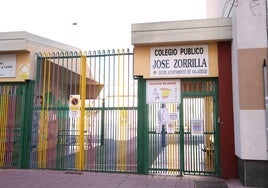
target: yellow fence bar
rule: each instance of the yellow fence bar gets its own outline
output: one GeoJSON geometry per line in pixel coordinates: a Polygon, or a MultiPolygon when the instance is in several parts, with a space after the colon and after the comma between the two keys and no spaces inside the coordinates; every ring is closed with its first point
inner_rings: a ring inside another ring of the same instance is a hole
{"type": "MultiPolygon", "coordinates": [[[[126,137],[127,139],[126,131],[127,127],[126,117],[127,111],[125,110],[119,110],[118,117],[119,122],[118,120],[119,125],[118,127],[119,139],[118,144],[117,144],[119,149],[117,149],[116,161],[116,169],[119,171],[126,171],[126,152],[127,154],[126,147],[126,137]]],[[[124,63],[124,59],[121,62],[121,58],[124,58],[123,56],[118,56],[118,109],[123,106],[124,106],[125,95],[124,90],[125,92],[124,81],[125,83],[124,77],[125,79],[124,63]]],[[[118,55],[120,53],[119,49],[118,51],[118,55]]]]}
{"type": "Polygon", "coordinates": [[[79,160],[78,165],[79,163],[78,170],[84,170],[85,165],[84,158],[84,139],[85,121],[85,109],[86,91],[86,56],[84,56],[82,55],[80,59],[81,59],[80,72],[80,88],[81,104],[81,108],[80,125],[79,144],[80,148],[79,153],[79,160]]]}
{"type": "Polygon", "coordinates": [[[44,80],[42,92],[42,96],[45,96],[43,103],[40,105],[42,105],[42,109],[40,115],[40,125],[39,130],[38,149],[38,167],[41,168],[46,168],[47,147],[48,143],[47,139],[48,133],[48,117],[49,99],[49,95],[46,96],[46,90],[48,94],[50,90],[50,84],[51,64],[49,60],[50,59],[45,58],[44,63],[44,71],[43,80],[44,80]]]}
{"type": "Polygon", "coordinates": [[[6,131],[7,127],[8,111],[8,94],[7,96],[8,85],[6,88],[6,93],[4,89],[4,94],[2,96],[0,100],[1,101],[0,104],[0,125],[4,125],[2,126],[0,126],[0,138],[2,138],[2,140],[0,142],[0,167],[4,167],[5,166],[5,162],[6,144],[6,131]]]}
{"type": "MultiPolygon", "coordinates": [[[[205,136],[206,152],[206,170],[210,171],[214,171],[215,170],[214,161],[214,138],[213,134],[208,134],[205,136]]],[[[213,125],[213,116],[210,115],[213,113],[213,97],[209,96],[204,98],[205,102],[205,115],[206,123],[204,128],[206,132],[214,132],[213,125]]]]}

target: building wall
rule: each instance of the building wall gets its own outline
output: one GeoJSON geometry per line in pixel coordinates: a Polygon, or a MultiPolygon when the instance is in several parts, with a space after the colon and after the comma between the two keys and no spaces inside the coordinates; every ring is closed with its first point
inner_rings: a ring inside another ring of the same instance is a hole
{"type": "Polygon", "coordinates": [[[22,82],[26,80],[35,80],[36,66],[35,62],[36,53],[44,52],[49,53],[53,52],[72,51],[79,51],[80,49],[42,37],[26,32],[0,32],[0,54],[16,54],[16,76],[7,78],[8,77],[1,77],[0,82],[22,82]]]}
{"type": "Polygon", "coordinates": [[[263,60],[266,59],[266,48],[267,42],[265,25],[266,27],[265,18],[265,0],[257,1],[260,3],[254,12],[249,8],[250,0],[242,1],[235,8],[233,14],[233,21],[234,25],[233,34],[233,78],[234,82],[233,87],[235,98],[234,96],[235,125],[236,155],[242,159],[263,160],[267,160],[265,124],[264,118],[264,103],[263,70],[263,60]]]}
{"type": "MultiPolygon", "coordinates": [[[[6,55],[14,55],[15,59],[14,60],[14,65],[12,69],[14,68],[15,69],[15,73],[14,77],[12,76],[10,76],[10,77],[6,75],[0,77],[0,82],[23,82],[24,80],[29,78],[29,67],[28,63],[30,59],[30,52],[25,51],[19,52],[11,51],[13,52],[0,52],[1,58],[5,59],[6,55]]],[[[3,62],[4,64],[6,63],[4,62],[3,62]]]]}
{"type": "Polygon", "coordinates": [[[267,10],[266,4],[268,0],[246,0],[240,1],[234,0],[230,1],[214,0],[207,0],[207,18],[232,17],[232,25],[233,31],[232,36],[233,40],[232,45],[232,76],[233,98],[234,129],[235,135],[235,153],[238,157],[238,164],[239,178],[244,185],[253,186],[268,187],[268,181],[264,178],[268,176],[268,155],[267,134],[265,118],[264,82],[263,77],[263,62],[267,57],[267,24],[266,20],[267,10]]]}
{"type": "Polygon", "coordinates": [[[263,63],[264,59],[267,59],[267,44],[266,21],[266,11],[265,0],[251,1],[253,0],[246,0],[242,1],[237,1],[233,8],[232,17],[233,28],[232,59],[233,94],[233,102],[235,133],[235,153],[239,159],[239,177],[242,183],[247,186],[255,186],[268,187],[268,182],[267,178],[268,172],[267,137],[265,117],[264,91],[263,68],[263,63]]]}
{"type": "Polygon", "coordinates": [[[36,69],[36,53],[45,52],[47,53],[60,50],[60,49],[54,47],[50,47],[45,45],[43,46],[40,44],[34,43],[30,41],[26,41],[26,46],[25,50],[18,51],[16,50],[4,51],[0,52],[0,54],[4,55],[5,54],[15,54],[16,56],[16,76],[14,77],[6,77],[0,78],[0,82],[23,82],[26,80],[33,80],[35,79],[36,69]]]}

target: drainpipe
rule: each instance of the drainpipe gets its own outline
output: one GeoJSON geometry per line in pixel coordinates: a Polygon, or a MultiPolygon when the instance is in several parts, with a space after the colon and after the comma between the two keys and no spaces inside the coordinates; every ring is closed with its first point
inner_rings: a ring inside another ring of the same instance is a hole
{"type": "Polygon", "coordinates": [[[264,93],[265,101],[264,99],[265,103],[265,116],[266,132],[266,140],[267,138],[266,146],[266,150],[268,154],[268,96],[267,81],[267,70],[266,61],[264,58],[263,66],[263,70],[264,86],[264,93]]]}
{"type": "MultiPolygon", "coordinates": [[[[268,156],[268,94],[267,77],[267,73],[266,60],[264,59],[263,67],[264,75],[264,90],[265,94],[264,92],[265,100],[265,116],[266,132],[266,146],[267,158],[268,156]]],[[[266,9],[266,26],[267,42],[267,56],[268,54],[268,21],[267,0],[265,1],[266,9]]]]}

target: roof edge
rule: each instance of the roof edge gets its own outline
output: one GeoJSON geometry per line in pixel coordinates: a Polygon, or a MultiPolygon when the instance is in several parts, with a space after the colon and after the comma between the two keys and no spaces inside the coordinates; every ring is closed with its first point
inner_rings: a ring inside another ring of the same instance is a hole
{"type": "Polygon", "coordinates": [[[28,51],[27,46],[27,42],[30,42],[39,44],[44,46],[48,46],[52,48],[56,48],[60,49],[64,51],[79,51],[82,49],[75,47],[59,42],[43,37],[24,31],[12,31],[10,32],[0,32],[0,43],[5,43],[5,47],[4,45],[0,50],[1,51],[24,51],[22,50],[28,51]]]}
{"type": "Polygon", "coordinates": [[[199,41],[209,41],[232,40],[232,22],[231,18],[211,18],[209,19],[186,20],[178,21],[157,22],[143,23],[137,23],[131,25],[131,43],[134,45],[145,44],[168,43],[188,42],[199,41]]]}

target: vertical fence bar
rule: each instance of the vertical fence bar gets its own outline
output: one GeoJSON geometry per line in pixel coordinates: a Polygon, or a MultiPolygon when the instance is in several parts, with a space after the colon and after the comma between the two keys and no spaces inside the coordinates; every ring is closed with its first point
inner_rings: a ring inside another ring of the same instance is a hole
{"type": "Polygon", "coordinates": [[[218,88],[218,82],[216,81],[214,82],[211,83],[213,84],[210,90],[214,92],[214,95],[211,102],[211,107],[213,110],[214,115],[211,121],[213,124],[211,127],[213,128],[214,146],[214,169],[216,173],[216,175],[220,176],[221,175],[220,164],[220,141],[219,143],[220,137],[220,130],[218,124],[218,119],[219,115],[218,108],[218,92],[217,94],[218,88]]]}
{"type": "Polygon", "coordinates": [[[10,92],[8,98],[10,104],[8,110],[7,109],[8,114],[7,116],[9,120],[8,121],[7,125],[6,138],[6,147],[5,162],[5,166],[7,167],[11,167],[12,160],[12,156],[13,152],[12,153],[14,141],[12,141],[14,138],[14,127],[15,121],[14,123],[15,116],[14,118],[15,113],[16,91],[15,93],[16,86],[11,86],[10,92]]]}
{"type": "Polygon", "coordinates": [[[41,91],[45,101],[43,102],[42,103],[42,109],[40,115],[40,122],[39,129],[38,134],[39,132],[38,149],[38,168],[45,168],[45,164],[46,148],[46,139],[47,141],[46,134],[46,124],[47,110],[45,106],[47,105],[47,100],[45,99],[45,95],[47,76],[47,60],[45,57],[43,64],[44,68],[43,79],[43,84],[42,91],[41,91]]]}
{"type": "Polygon", "coordinates": [[[101,146],[105,145],[104,144],[104,130],[105,116],[105,109],[104,111],[105,105],[105,99],[102,99],[102,103],[101,114],[101,146]]]}
{"type": "MultiPolygon", "coordinates": [[[[185,165],[184,160],[185,162],[185,152],[187,157],[188,153],[188,149],[186,146],[186,152],[184,148],[185,148],[184,137],[184,126],[185,126],[183,110],[185,109],[184,105],[185,106],[183,98],[183,94],[182,97],[180,105],[180,175],[182,176],[184,172],[185,165]]],[[[187,163],[186,164],[187,166],[187,163]]]]}
{"type": "Polygon", "coordinates": [[[80,80],[80,85],[81,91],[80,89],[81,103],[81,109],[80,126],[80,135],[79,133],[80,139],[79,143],[80,147],[79,156],[80,156],[79,161],[79,166],[78,170],[84,170],[84,138],[85,120],[85,109],[86,91],[86,56],[81,56],[81,62],[80,67],[81,65],[80,75],[81,73],[80,77],[81,81],[80,80]]]}
{"type": "MultiPolygon", "coordinates": [[[[106,91],[104,88],[103,93],[102,101],[101,118],[101,145],[103,146],[105,143],[105,115],[106,117],[105,110],[105,96],[106,92],[104,91],[106,91]]],[[[103,62],[102,60],[103,68],[103,69],[99,71],[103,71],[99,74],[103,74],[103,81],[102,81],[105,85],[106,81],[106,70],[105,72],[106,68],[106,63],[105,59],[106,61],[105,51],[102,52],[102,56],[103,62]]],[[[107,156],[105,154],[105,161],[107,160],[107,156]]],[[[98,90],[100,90],[99,88],[98,90]]]]}
{"type": "Polygon", "coordinates": [[[22,147],[21,156],[21,168],[29,168],[30,164],[30,152],[31,144],[30,139],[32,127],[32,120],[33,116],[32,112],[33,100],[34,82],[32,81],[27,81],[25,86],[23,86],[21,95],[22,107],[21,109],[23,114],[21,114],[21,124],[23,127],[22,138],[22,142],[21,149],[22,147]]]}
{"type": "Polygon", "coordinates": [[[138,146],[137,165],[137,173],[142,174],[147,174],[148,172],[148,166],[147,162],[148,160],[148,156],[146,151],[148,151],[146,147],[146,146],[148,143],[146,138],[148,133],[146,132],[148,131],[146,127],[146,120],[145,116],[146,112],[145,107],[146,102],[145,99],[146,94],[145,93],[146,86],[145,81],[142,77],[139,77],[138,80],[138,128],[137,142],[138,146]]]}
{"type": "Polygon", "coordinates": [[[2,140],[2,142],[0,144],[0,167],[5,167],[5,159],[6,147],[6,143],[7,137],[6,139],[7,124],[8,118],[7,114],[8,110],[8,94],[9,86],[3,86],[2,89],[1,97],[0,110],[0,114],[2,118],[0,120],[0,128],[1,132],[0,133],[0,137],[2,140]]]}

